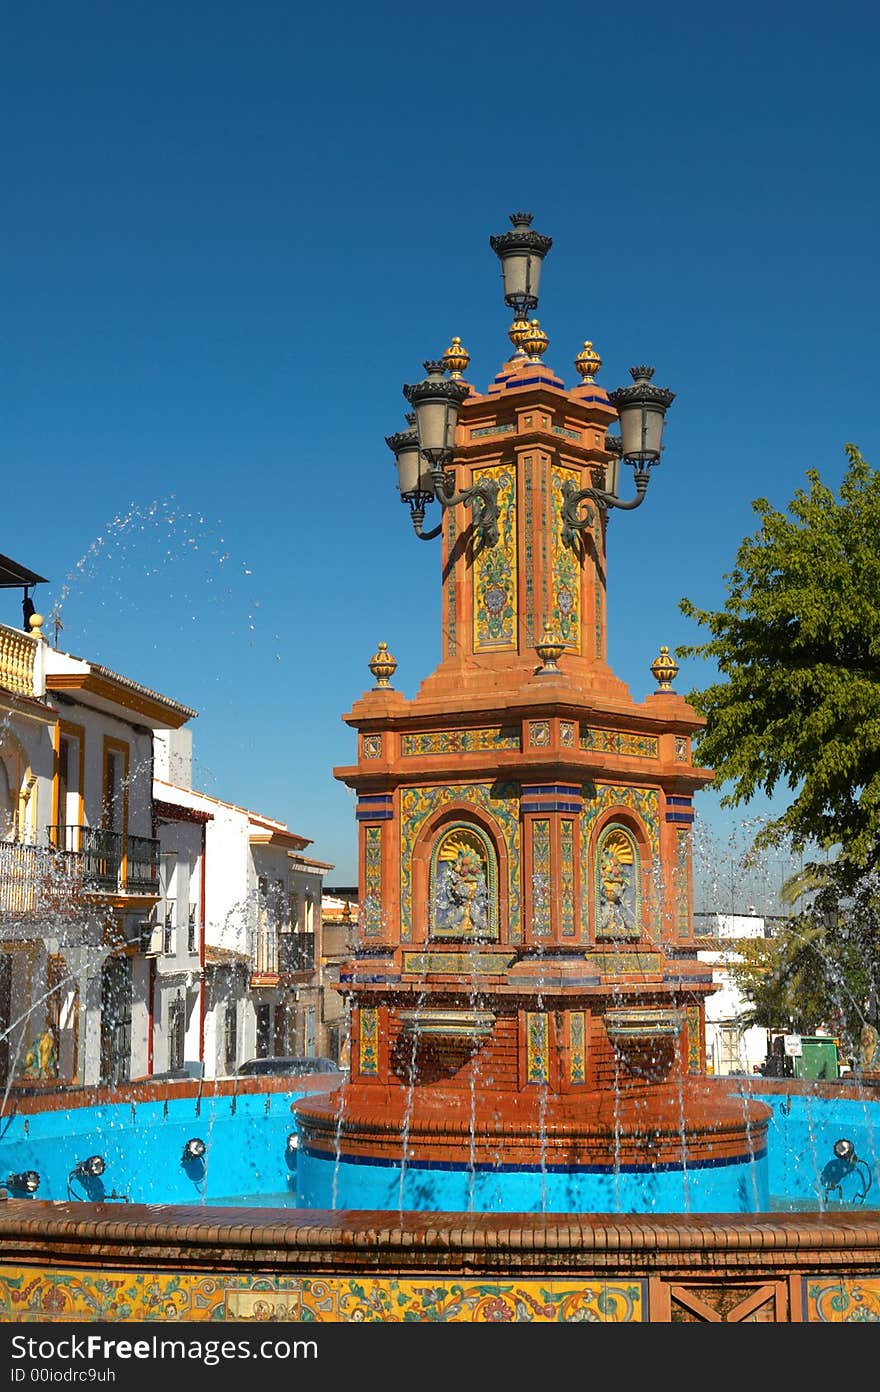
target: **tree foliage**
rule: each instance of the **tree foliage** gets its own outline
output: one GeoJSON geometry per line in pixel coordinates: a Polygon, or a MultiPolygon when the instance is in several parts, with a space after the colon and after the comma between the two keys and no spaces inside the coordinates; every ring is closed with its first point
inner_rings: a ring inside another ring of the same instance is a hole
{"type": "Polygon", "coordinates": [[[757,532],[740,543],[734,571],[724,576],[729,594],[722,611],[702,610],[685,597],[679,607],[711,635],[702,643],[677,648],[677,656],[713,659],[722,679],[688,697],[707,722],[694,751],[703,765],[714,769],[716,786],[731,785],[721,804],[732,807],[786,785],[793,795],[785,811],[758,834],[759,847],[787,841],[795,851],[814,843],[840,846],[845,857],[864,867],[876,863],[880,837],[880,473],[872,469],[854,445],[846,445],[848,464],[837,497],[813,469],[807,472],[808,488],[797,491],[785,514],[760,497],[751,505],[761,522],[757,532]]]}
{"type": "Polygon", "coordinates": [[[880,1023],[880,543],[880,476],[852,444],[845,446],[848,464],[837,496],[812,469],[783,514],[762,498],[752,503],[761,527],[739,545],[734,570],[725,576],[728,594],[722,611],[700,610],[687,598],[680,609],[709,632],[706,642],[678,648],[678,656],[713,659],[720,680],[688,697],[708,723],[696,742],[696,758],[714,770],[716,786],[729,785],[722,805],[736,806],[786,786],[792,795],[784,811],[757,834],[756,848],[785,842],[795,851],[818,845],[830,854],[825,862],[810,861],[787,885],[789,903],[803,903],[776,938],[740,943],[733,977],[751,1004],[751,1021],[769,1028],[786,1028],[790,1019],[805,1033],[824,1023],[842,1035],[849,1052],[855,1052],[862,1028],[880,1023]]]}
{"type": "Polygon", "coordinates": [[[811,1034],[826,1023],[837,1007],[831,979],[827,973],[822,928],[808,923],[796,924],[793,919],[780,937],[744,939],[736,942],[736,959],[728,963],[730,975],[750,1005],[743,1018],[743,1024],[762,1026],[768,1030],[787,1031],[791,1025],[796,1033],[811,1034]]]}
{"type": "Polygon", "coordinates": [[[788,898],[810,894],[813,900],[787,921],[776,937],[744,940],[737,943],[737,961],[730,964],[731,975],[750,1005],[746,1022],[770,1029],[787,1029],[791,1020],[797,1032],[812,1034],[823,1025],[841,1037],[844,1055],[858,1055],[863,1026],[880,1024],[880,875],[875,871],[866,872],[847,860],[826,863],[812,863],[787,883],[788,898]]]}

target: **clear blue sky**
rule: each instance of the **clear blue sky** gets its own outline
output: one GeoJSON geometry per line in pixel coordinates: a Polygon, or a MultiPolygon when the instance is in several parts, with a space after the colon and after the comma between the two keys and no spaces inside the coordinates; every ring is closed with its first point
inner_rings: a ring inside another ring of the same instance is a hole
{"type": "MultiPolygon", "coordinates": [[[[609,534],[609,658],[637,700],[653,689],[648,669],[660,643],[691,642],[699,633],[677,610],[682,595],[716,607],[759,494],[784,508],[811,466],[836,486],[849,440],[878,464],[878,10],[867,3],[707,7],[703,4],[398,6],[195,3],[49,3],[6,7],[2,38],[2,518],[0,548],[51,579],[36,592],[40,610],[61,612],[61,644],[195,707],[196,780],[205,790],[286,820],[346,884],[357,878],[353,798],[330,771],[354,759],[354,736],[340,717],[372,682],[366,664],[381,639],[400,663],[395,684],[409,696],[439,660],[439,546],[418,544],[397,495],[385,435],[403,426],[403,386],[458,333],[472,354],[469,379],[485,387],[510,349],[497,264],[487,240],[525,207],[555,243],[545,265],[539,316],[552,341],[545,361],[572,384],[574,355],[589,336],[605,359],[600,382],[618,386],[634,362],[654,363],[657,383],[675,389],[663,463],[640,512],[614,517],[609,534]]],[[[731,835],[711,793],[698,799],[707,834],[731,835]]],[[[689,663],[677,683],[685,691],[710,676],[689,663]]],[[[0,596],[5,620],[17,623],[17,595],[0,596]]]]}

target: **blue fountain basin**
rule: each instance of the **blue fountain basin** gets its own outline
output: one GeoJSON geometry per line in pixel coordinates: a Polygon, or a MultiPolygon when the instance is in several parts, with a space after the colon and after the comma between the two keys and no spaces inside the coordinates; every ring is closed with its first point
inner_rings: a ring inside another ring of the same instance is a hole
{"type": "Polygon", "coordinates": [[[341,1154],[328,1161],[287,1146],[295,1127],[290,1105],[310,1091],[308,1087],[231,1096],[171,1097],[166,1101],[126,1102],[8,1115],[0,1120],[0,1185],[11,1175],[33,1170],[41,1176],[35,1199],[327,1209],[554,1212],[710,1212],[811,1211],[880,1204],[880,1096],[843,1097],[812,1091],[786,1093],[746,1086],[743,1094],[767,1103],[773,1114],[768,1125],[766,1153],[744,1158],[743,1163],[608,1171],[469,1166],[466,1155],[460,1165],[398,1166],[353,1162],[341,1154]],[[836,1141],[849,1138],[862,1164],[858,1171],[843,1171],[840,1184],[830,1191],[825,1181],[836,1141]],[[77,1164],[95,1154],[106,1162],[102,1176],[87,1183],[75,1174],[77,1164]],[[184,1145],[194,1137],[206,1141],[204,1162],[184,1162],[184,1145]]]}

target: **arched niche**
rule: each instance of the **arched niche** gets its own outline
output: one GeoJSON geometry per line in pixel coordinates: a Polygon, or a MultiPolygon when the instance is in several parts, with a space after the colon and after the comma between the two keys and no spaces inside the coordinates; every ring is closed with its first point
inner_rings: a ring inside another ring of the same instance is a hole
{"type": "Polygon", "coordinates": [[[28,802],[35,780],[30,771],[28,758],[22,745],[10,730],[0,731],[0,841],[18,841],[23,839],[26,829],[28,802]]]}
{"type": "Polygon", "coordinates": [[[639,838],[630,822],[614,815],[603,825],[596,838],[594,861],[595,940],[634,940],[642,937],[644,908],[643,884],[645,860],[639,838]]]}
{"type": "Polygon", "coordinates": [[[497,940],[499,935],[498,888],[498,860],[492,841],[479,825],[471,821],[457,820],[442,825],[436,833],[431,848],[429,874],[429,937],[443,940],[497,940]]]}

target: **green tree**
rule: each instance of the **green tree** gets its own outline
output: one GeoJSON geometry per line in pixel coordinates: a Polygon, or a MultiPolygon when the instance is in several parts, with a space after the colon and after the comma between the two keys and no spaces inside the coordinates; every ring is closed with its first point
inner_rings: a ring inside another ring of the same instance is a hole
{"type": "Polygon", "coordinates": [[[775,937],[743,940],[736,943],[736,960],[731,960],[728,971],[749,1004],[742,1022],[772,1030],[788,1030],[791,1021],[796,1033],[813,1034],[821,1027],[827,1028],[840,1038],[842,1056],[858,1058],[864,1025],[877,1022],[877,903],[868,904],[867,884],[859,903],[851,902],[842,910],[840,904],[833,913],[815,904],[789,919],[775,937]]]}
{"type": "Polygon", "coordinates": [[[703,643],[678,647],[677,656],[714,660],[720,679],[688,697],[707,722],[696,743],[695,756],[714,771],[715,786],[728,788],[721,805],[737,806],[786,786],[792,795],[782,814],[765,824],[755,838],[755,849],[786,843],[795,852],[819,845],[829,859],[809,862],[789,886],[792,903],[809,891],[811,902],[794,915],[778,939],[745,949],[735,976],[752,1004],[753,1021],[774,1029],[794,1018],[801,1028],[814,1029],[819,1022],[835,1023],[853,1053],[864,1024],[880,1024],[880,569],[880,478],[853,444],[846,445],[848,463],[837,497],[813,469],[783,514],[762,498],[751,504],[761,527],[739,545],[734,570],[725,576],[728,594],[722,611],[701,610],[687,597],[679,607],[710,634],[703,643]]]}
{"type": "Polygon", "coordinates": [[[830,993],[821,928],[808,925],[795,931],[793,920],[789,928],[779,937],[746,939],[736,942],[736,957],[727,964],[730,975],[749,1004],[742,1018],[743,1025],[759,1025],[769,1030],[787,1031],[791,1023],[796,1033],[812,1034],[828,1021],[830,993]]]}
{"type": "Polygon", "coordinates": [[[846,446],[848,464],[837,497],[813,469],[807,473],[809,488],[798,490],[785,515],[762,498],[751,504],[762,525],[740,544],[734,570],[726,576],[728,596],[722,611],[702,610],[686,597],[679,607],[711,635],[703,643],[678,647],[677,656],[713,659],[722,679],[688,697],[708,721],[695,746],[700,762],[714,769],[716,785],[732,785],[721,805],[735,806],[786,784],[794,796],[784,812],[759,832],[757,846],[788,842],[795,851],[810,845],[840,846],[847,857],[865,867],[876,863],[880,844],[880,476],[852,444],[846,446]]]}

